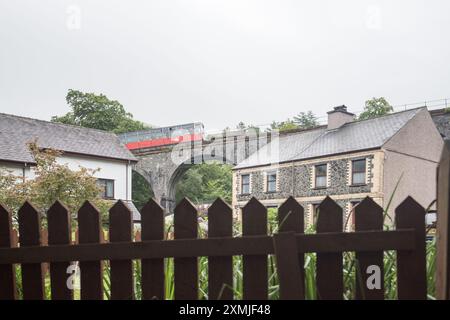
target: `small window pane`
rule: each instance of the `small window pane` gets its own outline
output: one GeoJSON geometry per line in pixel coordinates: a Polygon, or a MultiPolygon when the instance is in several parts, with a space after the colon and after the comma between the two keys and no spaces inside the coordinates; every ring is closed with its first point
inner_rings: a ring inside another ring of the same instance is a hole
{"type": "Polygon", "coordinates": [[[366,161],[365,159],[362,159],[358,160],[354,160],[352,163],[352,184],[364,184],[366,183],[365,179],[366,171],[366,161]]]}
{"type": "Polygon", "coordinates": [[[114,180],[106,179],[98,179],[97,182],[102,191],[101,192],[101,196],[104,198],[114,198],[114,180]]]}
{"type": "Polygon", "coordinates": [[[106,182],[106,197],[110,198],[114,198],[114,188],[113,181],[110,180],[106,182]]]}
{"type": "Polygon", "coordinates": [[[268,174],[267,179],[267,191],[270,192],[275,192],[276,190],[276,174],[274,173],[270,174],[268,174]]]}
{"type": "Polygon", "coordinates": [[[326,177],[322,176],[318,177],[316,177],[316,187],[325,187],[326,185],[326,177]]]}
{"type": "Polygon", "coordinates": [[[365,173],[354,173],[353,176],[353,184],[364,184],[365,182],[365,173]]]}
{"type": "Polygon", "coordinates": [[[321,165],[319,165],[315,166],[315,187],[317,188],[326,187],[327,179],[327,165],[325,164],[321,165]]]}
{"type": "Polygon", "coordinates": [[[244,194],[249,194],[250,192],[250,176],[248,175],[242,175],[241,178],[242,179],[241,184],[241,193],[244,194]]]}
{"type": "Polygon", "coordinates": [[[317,166],[316,167],[316,175],[321,176],[326,176],[327,166],[325,165],[319,165],[317,166]]]}
{"type": "Polygon", "coordinates": [[[353,172],[365,172],[365,163],[366,163],[365,159],[361,159],[363,160],[357,160],[353,161],[353,172]]]}

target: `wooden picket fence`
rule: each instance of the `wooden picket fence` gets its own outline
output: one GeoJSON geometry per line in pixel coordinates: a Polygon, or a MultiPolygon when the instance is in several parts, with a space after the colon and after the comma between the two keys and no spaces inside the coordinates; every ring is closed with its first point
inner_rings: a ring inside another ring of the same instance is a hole
{"type": "Polygon", "coordinates": [[[343,252],[355,252],[361,273],[356,279],[356,299],[384,299],[383,278],[380,289],[370,289],[365,285],[368,275],[365,271],[369,265],[378,265],[383,276],[383,250],[397,250],[397,283],[399,299],[427,299],[425,236],[425,209],[409,196],[396,210],[395,231],[383,231],[383,209],[370,198],[364,200],[355,208],[355,232],[343,232],[343,209],[328,197],[320,204],[316,234],[304,234],[304,208],[291,196],[278,209],[279,230],[277,234],[269,237],[267,227],[267,209],[253,197],[242,210],[242,237],[232,237],[233,218],[231,207],[219,198],[208,209],[208,239],[198,239],[198,220],[196,208],[186,199],[182,200],[174,211],[174,240],[164,240],[164,211],[155,201],[150,200],[142,210],[141,241],[133,241],[132,215],[125,203],[119,201],[111,208],[109,216],[109,242],[104,242],[99,211],[87,201],[78,212],[78,243],[72,243],[70,214],[63,204],[57,202],[47,211],[48,233],[48,245],[41,245],[40,213],[27,201],[18,212],[19,247],[12,247],[13,243],[11,213],[0,205],[0,299],[17,299],[14,264],[21,264],[23,299],[45,299],[42,263],[50,263],[51,299],[73,299],[73,291],[67,287],[67,269],[72,261],[79,261],[81,272],[81,299],[104,299],[102,261],[110,260],[111,299],[134,299],[134,289],[132,260],[141,260],[141,282],[143,299],[164,299],[164,258],[174,258],[174,277],[175,299],[198,299],[198,257],[208,257],[208,295],[210,299],[233,299],[233,256],[243,255],[243,299],[268,299],[268,254],[275,254],[281,299],[305,299],[304,253],[316,252],[316,283],[319,299],[343,299],[343,252]]]}

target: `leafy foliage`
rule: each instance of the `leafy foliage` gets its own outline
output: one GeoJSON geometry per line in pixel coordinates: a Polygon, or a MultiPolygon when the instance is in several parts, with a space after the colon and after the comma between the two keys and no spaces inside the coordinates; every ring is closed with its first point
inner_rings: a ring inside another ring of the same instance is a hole
{"type": "Polygon", "coordinates": [[[373,97],[372,99],[366,101],[364,111],[360,114],[358,119],[361,120],[370,119],[378,117],[389,113],[393,111],[393,108],[384,97],[377,98],[373,97]]]}
{"type": "Polygon", "coordinates": [[[40,150],[36,142],[31,142],[28,146],[35,159],[36,166],[31,169],[34,171],[35,178],[24,181],[22,177],[15,176],[9,171],[1,170],[0,179],[0,203],[4,203],[15,214],[25,200],[30,200],[37,208],[46,212],[57,199],[66,205],[70,212],[75,213],[81,206],[85,200],[89,200],[96,204],[101,211],[105,213],[111,204],[100,197],[101,191],[97,184],[96,179],[93,175],[99,170],[88,169],[81,167],[77,170],[71,170],[67,164],[59,164],[56,159],[61,153],[61,152],[50,149],[40,150]]]}
{"type": "Polygon", "coordinates": [[[187,197],[196,203],[213,202],[217,197],[221,197],[226,201],[231,201],[232,193],[232,177],[231,166],[214,163],[207,163],[205,164],[197,165],[187,171],[183,176],[176,186],[176,202],[180,201],[183,197],[187,197]]]}
{"type": "Polygon", "coordinates": [[[153,190],[151,188],[145,178],[135,171],[133,171],[132,174],[132,200],[135,205],[138,209],[141,209],[147,202],[150,198],[154,196],[153,190]]]}
{"type": "Polygon", "coordinates": [[[72,110],[66,114],[60,117],[56,116],[52,117],[52,121],[68,124],[114,132],[115,133],[121,133],[142,130],[150,127],[140,121],[134,120],[131,113],[126,112],[122,104],[115,100],[110,100],[104,94],[97,95],[93,93],[84,93],[80,91],[70,89],[66,97],[66,101],[72,110]]]}
{"type": "Polygon", "coordinates": [[[317,118],[313,112],[308,110],[305,114],[305,112],[301,112],[296,116],[295,116],[293,121],[299,128],[304,129],[309,129],[318,126],[318,122],[317,118]]]}
{"type": "Polygon", "coordinates": [[[286,121],[276,122],[278,121],[273,121],[270,126],[271,131],[272,130],[276,129],[282,132],[282,131],[286,131],[296,129],[298,129],[298,125],[292,120],[288,118],[286,121]]]}

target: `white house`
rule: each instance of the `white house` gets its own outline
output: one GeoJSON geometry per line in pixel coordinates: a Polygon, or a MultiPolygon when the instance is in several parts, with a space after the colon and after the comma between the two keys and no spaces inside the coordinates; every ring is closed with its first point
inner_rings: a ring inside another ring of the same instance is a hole
{"type": "Polygon", "coordinates": [[[0,113],[0,168],[4,168],[25,179],[33,179],[35,162],[27,147],[28,142],[36,140],[40,148],[51,148],[64,152],[56,161],[66,164],[72,169],[77,169],[81,167],[92,169],[101,169],[95,173],[99,184],[103,186],[103,198],[113,200],[120,199],[126,201],[134,214],[133,220],[139,220],[138,213],[131,201],[131,188],[132,166],[138,161],[119,140],[115,134],[99,130],[45,121],[12,115],[0,113]]]}

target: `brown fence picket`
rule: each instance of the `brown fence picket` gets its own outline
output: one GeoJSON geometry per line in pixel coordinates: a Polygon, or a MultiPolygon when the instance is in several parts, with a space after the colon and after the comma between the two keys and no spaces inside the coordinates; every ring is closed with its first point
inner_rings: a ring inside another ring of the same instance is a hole
{"type": "Polygon", "coordinates": [[[294,232],[283,232],[274,235],[273,239],[274,241],[274,249],[276,257],[276,261],[279,283],[279,287],[280,299],[285,300],[304,300],[304,286],[303,279],[301,272],[301,267],[298,260],[291,258],[298,255],[297,243],[294,232]]]}
{"type": "MultiPolygon", "coordinates": [[[[133,269],[132,260],[110,260],[111,271],[111,275],[110,279],[111,283],[111,299],[116,300],[132,300],[134,295],[133,282],[133,269]]],[[[110,242],[132,242],[132,213],[123,201],[119,200],[114,205],[109,211],[109,229],[110,227],[109,238],[110,242]]]]}
{"type": "MultiPolygon", "coordinates": [[[[355,298],[361,300],[384,300],[384,274],[383,251],[373,252],[365,252],[361,251],[356,253],[356,261],[357,265],[356,270],[356,279],[355,298]],[[373,287],[368,289],[367,280],[373,274],[374,274],[373,281],[379,282],[380,286],[379,288],[373,287]],[[379,268],[379,279],[375,279],[378,275],[373,273],[374,271],[368,270],[369,266],[376,266],[379,268]]],[[[355,232],[361,231],[382,230],[383,228],[383,209],[369,197],[367,197],[355,207],[355,232]]]]}
{"type": "MultiPolygon", "coordinates": [[[[84,262],[80,262],[80,266],[81,300],[103,300],[103,280],[102,261],[86,261],[84,262]]],[[[78,215],[78,240],[80,244],[95,243],[101,243],[102,235],[100,219],[100,214],[93,204],[88,201],[87,200],[79,210],[78,215]]]]}
{"type": "MultiPolygon", "coordinates": [[[[210,300],[223,299],[229,300],[233,298],[233,273],[232,256],[226,256],[222,257],[208,257],[208,296],[210,300]]],[[[233,220],[232,213],[232,208],[226,203],[222,199],[218,198],[208,209],[208,238],[221,237],[231,237],[233,220]]]]}
{"type": "Polygon", "coordinates": [[[450,140],[445,140],[445,144],[442,150],[441,156],[437,171],[437,211],[436,240],[436,275],[435,279],[436,291],[436,298],[440,300],[446,300],[450,299],[450,191],[450,140]]]}
{"type": "MultiPolygon", "coordinates": [[[[291,196],[279,207],[278,212],[278,218],[279,232],[287,232],[304,233],[304,208],[291,196]]],[[[298,299],[304,299],[305,295],[305,285],[304,262],[304,254],[298,254],[298,264],[300,268],[300,274],[298,280],[299,291],[300,290],[298,299]]]]}
{"type": "MultiPolygon", "coordinates": [[[[40,233],[40,214],[29,202],[25,202],[18,212],[19,232],[20,247],[35,246],[41,246],[40,233]]],[[[23,299],[28,300],[44,300],[44,286],[42,270],[42,265],[39,263],[34,263],[32,264],[22,264],[21,268],[22,274],[22,281],[23,299]]]]}
{"type": "MultiPolygon", "coordinates": [[[[174,265],[175,289],[175,299],[180,300],[194,300],[198,299],[198,257],[193,257],[191,258],[174,258],[174,265]]],[[[196,208],[191,203],[188,199],[184,198],[176,207],[174,213],[174,235],[175,239],[195,239],[198,235],[197,212],[196,208]]]]}
{"type": "MultiPolygon", "coordinates": [[[[343,299],[343,258],[342,253],[317,253],[316,276],[316,280],[318,299],[327,300],[339,300],[343,299]]],[[[327,196],[318,207],[317,233],[330,232],[342,232],[343,226],[343,220],[342,209],[337,203],[327,196]]]]}
{"type": "MultiPolygon", "coordinates": [[[[266,300],[268,297],[268,259],[267,255],[243,255],[243,299],[248,300],[266,300]]],[[[267,210],[256,198],[252,198],[242,209],[242,232],[244,236],[261,235],[267,235],[267,210]]]]}
{"type": "Polygon", "coordinates": [[[395,209],[395,220],[397,229],[415,229],[415,249],[410,251],[405,251],[399,250],[397,253],[397,277],[398,299],[404,300],[415,299],[427,299],[426,264],[425,209],[412,198],[408,197],[395,209]]]}
{"type": "MultiPolygon", "coordinates": [[[[69,213],[66,207],[58,201],[56,201],[47,212],[48,230],[48,245],[56,245],[71,244],[71,230],[69,213]]],[[[73,299],[73,291],[67,285],[67,280],[69,275],[67,272],[68,267],[70,266],[70,262],[51,262],[50,265],[51,289],[51,296],[53,300],[69,300],[73,299]]]]}
{"type": "MultiPolygon", "coordinates": [[[[157,299],[164,300],[165,288],[164,259],[142,259],[142,293],[143,299],[157,299]]],[[[164,240],[164,210],[154,199],[150,199],[141,211],[141,241],[152,240],[164,240]]]]}
{"type": "MultiPolygon", "coordinates": [[[[15,273],[15,268],[13,264],[0,264],[0,300],[13,300],[17,298],[16,292],[15,273]]],[[[0,203],[0,248],[9,248],[13,247],[13,237],[12,226],[11,213],[4,207],[0,203]]]]}

